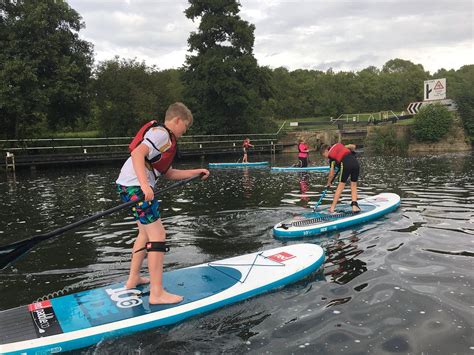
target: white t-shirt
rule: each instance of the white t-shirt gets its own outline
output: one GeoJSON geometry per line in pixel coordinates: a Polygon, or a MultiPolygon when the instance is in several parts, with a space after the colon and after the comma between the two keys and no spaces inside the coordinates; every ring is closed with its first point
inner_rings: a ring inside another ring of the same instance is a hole
{"type": "MultiPolygon", "coordinates": [[[[159,155],[169,149],[172,145],[170,135],[164,127],[153,127],[148,130],[144,136],[142,143],[148,145],[149,151],[147,158],[151,159],[159,155]]],[[[116,183],[125,186],[140,186],[137,176],[134,169],[131,156],[129,157],[122,167],[121,171],[116,183]]],[[[152,171],[146,168],[147,178],[151,187],[155,187],[155,176],[152,171]]],[[[161,174],[156,170],[154,170],[157,177],[161,174]]]]}

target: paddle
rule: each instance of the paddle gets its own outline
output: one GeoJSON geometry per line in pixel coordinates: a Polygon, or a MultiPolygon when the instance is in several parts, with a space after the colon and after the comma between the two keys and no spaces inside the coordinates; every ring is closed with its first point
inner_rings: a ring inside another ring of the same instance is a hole
{"type": "Polygon", "coordinates": [[[326,186],[326,187],[321,194],[320,198],[317,202],[313,208],[314,211],[316,211],[316,210],[321,203],[325,196],[329,188],[329,186],[326,186]]]}
{"type": "MultiPolygon", "coordinates": [[[[127,202],[107,210],[98,213],[83,219],[57,229],[50,232],[38,235],[4,246],[0,246],[0,269],[4,269],[16,260],[25,254],[42,241],[59,235],[65,232],[85,224],[99,219],[104,216],[108,215],[136,204],[144,200],[143,198],[141,199],[127,202]]],[[[200,174],[190,178],[182,180],[160,190],[155,190],[153,194],[158,195],[172,189],[186,184],[196,179],[201,178],[204,174],[200,174]]]]}

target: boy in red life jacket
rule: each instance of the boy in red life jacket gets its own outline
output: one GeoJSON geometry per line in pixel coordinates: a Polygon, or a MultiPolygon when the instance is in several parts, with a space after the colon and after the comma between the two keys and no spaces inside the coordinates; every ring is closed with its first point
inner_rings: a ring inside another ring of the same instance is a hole
{"type": "Polygon", "coordinates": [[[308,165],[309,150],[309,146],[306,144],[304,139],[300,138],[298,141],[298,153],[299,167],[307,167],[308,165]]]}
{"type": "Polygon", "coordinates": [[[166,233],[160,218],[159,204],[154,195],[153,188],[157,176],[163,176],[167,179],[174,180],[185,179],[203,173],[203,180],[208,177],[209,171],[205,169],[178,170],[171,166],[176,150],[176,140],[180,138],[193,123],[193,117],[190,111],[184,104],[178,102],[169,106],[166,112],[164,125],[157,124],[157,122],[150,122],[141,129],[130,145],[131,155],[125,163],[116,182],[118,191],[122,200],[126,202],[133,200],[138,200],[144,197],[144,201],[132,207],[132,213],[137,223],[139,232],[133,247],[132,258],[129,277],[125,286],[129,288],[134,288],[139,284],[150,282],[150,293],[149,300],[150,304],[168,304],[181,302],[183,298],[181,296],[169,293],[163,288],[163,265],[164,253],[169,250],[165,242],[166,233]],[[148,265],[150,280],[140,276],[140,270],[146,254],[148,254],[148,265]]]}
{"type": "Polygon", "coordinates": [[[324,145],[321,148],[321,154],[325,157],[329,159],[330,169],[326,187],[327,189],[331,186],[336,174],[339,174],[338,185],[335,192],[333,201],[330,207],[329,211],[333,213],[347,181],[350,177],[351,198],[352,197],[351,207],[353,212],[361,212],[357,200],[357,184],[360,168],[354,152],[355,148],[355,144],[349,144],[345,146],[341,143],[337,143],[332,146],[324,145]],[[334,172],[337,168],[337,173],[334,172]]]}
{"type": "Polygon", "coordinates": [[[249,137],[245,138],[242,145],[243,147],[243,157],[242,161],[243,163],[247,163],[248,161],[248,149],[251,147],[255,147],[250,143],[250,139],[248,138],[249,137]]]}

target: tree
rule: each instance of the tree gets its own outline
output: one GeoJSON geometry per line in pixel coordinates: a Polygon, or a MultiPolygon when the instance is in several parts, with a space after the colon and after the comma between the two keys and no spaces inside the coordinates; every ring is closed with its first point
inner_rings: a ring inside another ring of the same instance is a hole
{"type": "Polygon", "coordinates": [[[262,105],[262,96],[269,93],[266,87],[267,78],[262,76],[263,71],[259,70],[256,60],[253,55],[254,33],[255,27],[242,19],[238,16],[240,4],[234,0],[189,0],[190,6],[185,10],[186,17],[194,21],[199,18],[200,22],[198,31],[191,33],[188,40],[189,50],[192,54],[187,57],[183,77],[185,84],[185,101],[194,113],[195,119],[195,130],[204,133],[233,133],[254,131],[258,129],[259,123],[258,119],[262,105]]]}
{"type": "Polygon", "coordinates": [[[74,127],[78,119],[87,116],[89,109],[89,82],[93,60],[91,44],[78,38],[78,33],[83,26],[80,15],[65,2],[52,0],[36,1],[20,0],[16,1],[0,1],[0,122],[4,136],[10,138],[29,137],[38,132],[40,127],[54,129],[67,126],[74,127]]]}
{"type": "Polygon", "coordinates": [[[96,69],[94,87],[96,105],[100,132],[108,136],[132,136],[146,122],[152,119],[157,119],[163,122],[164,114],[169,104],[176,101],[167,95],[167,85],[168,73],[155,71],[154,67],[149,67],[143,62],[115,57],[114,59],[100,63],[96,69]]]}
{"type": "Polygon", "coordinates": [[[419,112],[415,116],[414,132],[417,139],[422,142],[437,142],[447,134],[452,124],[452,118],[451,114],[447,109],[447,108],[439,104],[433,104],[421,108],[419,112]]]}

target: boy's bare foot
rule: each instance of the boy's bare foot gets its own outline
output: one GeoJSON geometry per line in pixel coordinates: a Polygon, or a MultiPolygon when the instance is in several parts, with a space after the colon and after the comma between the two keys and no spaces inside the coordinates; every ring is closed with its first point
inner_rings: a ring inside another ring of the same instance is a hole
{"type": "Polygon", "coordinates": [[[129,277],[129,278],[126,283],[125,286],[127,289],[132,289],[136,287],[137,285],[146,284],[150,282],[149,278],[143,277],[129,277]]]}
{"type": "Polygon", "coordinates": [[[149,304],[173,304],[181,302],[184,298],[181,296],[169,293],[164,290],[157,296],[153,296],[150,292],[149,300],[149,304]]]}
{"type": "Polygon", "coordinates": [[[356,213],[361,211],[361,209],[360,208],[356,206],[352,206],[352,212],[356,213]]]}

